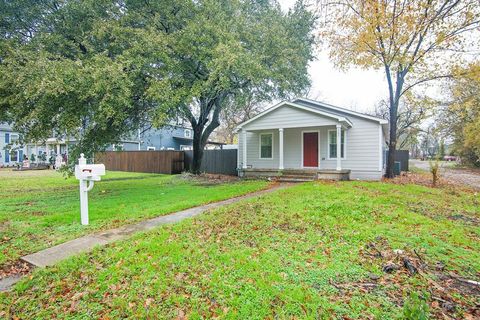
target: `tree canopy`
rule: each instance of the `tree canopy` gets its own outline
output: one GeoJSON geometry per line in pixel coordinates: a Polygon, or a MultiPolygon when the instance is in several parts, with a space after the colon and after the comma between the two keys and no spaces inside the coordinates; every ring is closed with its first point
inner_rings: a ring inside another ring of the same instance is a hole
{"type": "Polygon", "coordinates": [[[444,107],[440,115],[438,120],[446,136],[453,138],[453,151],[460,156],[465,163],[480,166],[480,66],[480,62],[476,62],[462,68],[458,68],[453,72],[456,76],[451,82],[449,88],[450,100],[444,107]]]}
{"type": "Polygon", "coordinates": [[[301,1],[286,15],[275,1],[217,0],[142,1],[138,0],[117,1],[97,0],[75,1],[24,1],[2,2],[0,10],[0,73],[0,119],[11,121],[27,140],[38,140],[56,134],[76,137],[79,142],[74,151],[93,152],[119,140],[123,136],[148,123],[161,126],[179,118],[189,121],[194,131],[194,171],[199,169],[203,148],[213,130],[219,126],[219,115],[223,109],[236,105],[235,100],[253,94],[262,102],[300,93],[310,85],[307,70],[308,63],[312,58],[314,17],[301,1]]]}

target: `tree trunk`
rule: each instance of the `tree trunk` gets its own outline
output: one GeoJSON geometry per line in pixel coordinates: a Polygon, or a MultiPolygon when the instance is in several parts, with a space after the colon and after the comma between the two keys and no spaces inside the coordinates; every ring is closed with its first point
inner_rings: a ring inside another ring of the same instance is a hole
{"type": "Polygon", "coordinates": [[[202,126],[198,126],[194,128],[193,129],[193,155],[192,164],[190,170],[191,173],[196,174],[200,174],[201,172],[200,170],[204,152],[205,144],[202,144],[202,136],[203,128],[202,126]]]}
{"type": "Polygon", "coordinates": [[[204,149],[212,132],[220,125],[219,116],[221,109],[221,102],[223,101],[224,95],[220,96],[210,101],[204,100],[200,110],[205,110],[197,121],[193,119],[190,121],[192,126],[194,136],[193,137],[193,156],[191,169],[191,173],[196,174],[201,174],[200,170],[204,152],[204,149]],[[208,120],[208,116],[210,113],[212,107],[213,111],[211,114],[211,119],[209,124],[207,126],[208,120]]]}
{"type": "Polygon", "coordinates": [[[387,79],[389,86],[389,100],[390,104],[389,109],[389,139],[387,164],[385,177],[390,178],[394,178],[394,172],[395,156],[397,141],[397,130],[398,110],[400,98],[402,91],[404,83],[404,78],[406,74],[405,70],[401,71],[397,71],[396,76],[396,83],[395,90],[393,90],[393,84],[390,69],[386,67],[386,73],[387,79]]]}
{"type": "Polygon", "coordinates": [[[396,128],[397,119],[396,114],[394,115],[391,109],[390,113],[390,117],[389,124],[390,128],[389,135],[389,139],[387,165],[386,172],[385,176],[388,178],[393,178],[394,176],[394,171],[395,155],[397,139],[396,128]]]}

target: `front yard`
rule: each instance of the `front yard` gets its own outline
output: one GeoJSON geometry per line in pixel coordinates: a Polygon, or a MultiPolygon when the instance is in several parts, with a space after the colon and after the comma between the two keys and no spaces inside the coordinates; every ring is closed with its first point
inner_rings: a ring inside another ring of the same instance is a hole
{"type": "Polygon", "coordinates": [[[214,201],[218,201],[258,190],[266,187],[267,183],[255,181],[230,183],[216,183],[209,181],[197,181],[178,176],[138,173],[108,172],[102,181],[95,184],[93,190],[89,192],[90,223],[87,227],[80,224],[78,181],[73,177],[65,180],[61,174],[54,171],[36,171],[16,172],[8,170],[0,170],[0,253],[0,269],[7,267],[21,256],[73,239],[85,234],[112,228],[214,201]]]}
{"type": "MultiPolygon", "coordinates": [[[[403,185],[374,182],[315,183],[296,186],[254,199],[241,202],[174,225],[168,225],[63,262],[54,267],[36,271],[29,277],[18,284],[12,292],[0,296],[0,317],[39,318],[67,317],[112,319],[123,318],[138,318],[195,319],[216,317],[246,319],[401,318],[420,319],[428,314],[434,318],[458,318],[473,319],[479,317],[480,287],[466,280],[480,281],[480,198],[477,193],[451,188],[434,188],[409,184],[403,185]]],[[[110,203],[122,208],[116,188],[122,189],[122,180],[115,180],[98,187],[92,200],[100,211],[98,203],[104,197],[113,198],[110,203]]],[[[137,192],[125,206],[137,208],[137,212],[159,212],[161,206],[153,208],[143,203],[144,192],[137,192]]],[[[172,182],[164,177],[147,177],[145,188],[152,182],[158,188],[172,182]]],[[[242,184],[243,188],[255,188],[259,185],[242,184]]],[[[70,220],[79,218],[73,212],[70,220]]]]}

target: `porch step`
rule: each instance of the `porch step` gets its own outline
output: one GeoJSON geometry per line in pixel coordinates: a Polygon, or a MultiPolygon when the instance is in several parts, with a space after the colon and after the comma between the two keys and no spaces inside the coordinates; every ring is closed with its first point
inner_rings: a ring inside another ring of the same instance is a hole
{"type": "Polygon", "coordinates": [[[275,181],[280,182],[297,183],[308,182],[315,181],[315,179],[304,179],[286,178],[279,178],[275,181]]]}
{"type": "Polygon", "coordinates": [[[299,171],[301,170],[296,171],[292,170],[293,171],[284,171],[286,170],[282,171],[282,175],[285,176],[312,176],[312,177],[316,175],[317,173],[317,171],[299,171]]]}
{"type": "Polygon", "coordinates": [[[305,174],[284,174],[278,177],[277,180],[277,181],[282,182],[307,182],[316,180],[316,175],[309,173],[311,174],[305,174]]]}

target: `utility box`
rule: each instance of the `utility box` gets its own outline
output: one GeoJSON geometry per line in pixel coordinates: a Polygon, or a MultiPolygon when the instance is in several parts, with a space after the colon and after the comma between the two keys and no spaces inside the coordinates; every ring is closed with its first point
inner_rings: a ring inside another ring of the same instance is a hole
{"type": "Polygon", "coordinates": [[[401,162],[397,161],[395,161],[394,164],[394,174],[396,175],[400,175],[401,171],[401,162]]]}

